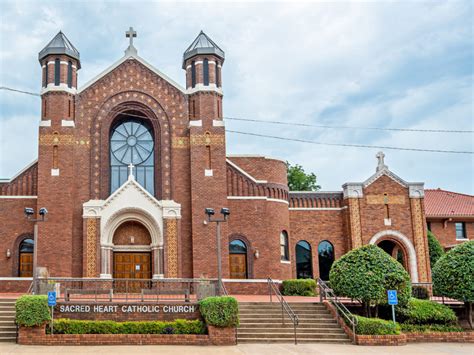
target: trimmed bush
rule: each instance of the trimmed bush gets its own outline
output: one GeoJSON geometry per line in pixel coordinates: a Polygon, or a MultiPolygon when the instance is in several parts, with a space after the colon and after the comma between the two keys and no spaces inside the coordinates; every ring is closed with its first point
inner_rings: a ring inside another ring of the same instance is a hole
{"type": "MultiPolygon", "coordinates": [[[[104,321],[79,320],[63,319],[58,319],[54,321],[54,333],[57,334],[205,334],[206,329],[204,323],[199,320],[188,320],[178,319],[174,321],[165,322],[161,321],[132,321],[126,322],[104,321]]],[[[48,326],[47,331],[51,331],[48,326]]]]}
{"type": "Polygon", "coordinates": [[[397,317],[399,321],[404,323],[424,325],[425,324],[442,324],[447,325],[457,323],[457,318],[453,310],[446,306],[432,301],[413,298],[411,298],[405,307],[396,307],[397,311],[397,317]]]}
{"type": "Polygon", "coordinates": [[[356,334],[363,335],[395,335],[400,334],[400,328],[399,324],[392,321],[383,320],[378,318],[368,318],[360,316],[356,316],[357,320],[356,330],[356,334]]]}
{"type": "Polygon", "coordinates": [[[338,295],[356,299],[364,304],[367,314],[369,314],[370,305],[387,304],[387,290],[397,290],[399,303],[402,306],[406,304],[411,296],[411,288],[410,277],[402,265],[380,248],[374,245],[366,245],[359,248],[355,249],[344,255],[333,263],[330,273],[330,284],[334,291],[338,295]]]}
{"type": "Polygon", "coordinates": [[[432,232],[428,230],[427,233],[429,251],[431,270],[435,265],[436,263],[439,259],[441,257],[445,254],[444,250],[440,243],[436,237],[432,232]]]}
{"type": "Polygon", "coordinates": [[[415,332],[419,333],[430,332],[463,332],[464,330],[462,327],[455,325],[431,324],[433,325],[426,324],[424,325],[414,324],[402,323],[400,325],[402,332],[406,333],[415,332]]]}
{"type": "Polygon", "coordinates": [[[282,294],[286,296],[316,296],[316,287],[317,285],[315,279],[291,279],[289,280],[284,280],[282,283],[282,294]]]}
{"type": "Polygon", "coordinates": [[[208,297],[200,301],[199,304],[201,313],[206,323],[213,326],[220,327],[234,327],[239,325],[239,317],[238,304],[235,298],[226,296],[224,297],[208,297]]]}
{"type": "Polygon", "coordinates": [[[50,315],[50,311],[48,305],[47,296],[39,295],[24,295],[17,299],[15,304],[16,312],[16,323],[20,326],[32,327],[35,326],[40,326],[51,319],[50,315]]]}
{"type": "Polygon", "coordinates": [[[472,330],[473,327],[472,316],[472,304],[474,301],[474,241],[466,241],[452,249],[438,260],[432,271],[433,286],[436,293],[445,296],[464,302],[467,313],[467,318],[472,330]]]}
{"type": "Polygon", "coordinates": [[[412,286],[412,297],[419,299],[423,299],[424,300],[429,299],[429,292],[427,288],[423,286],[412,286]]]}

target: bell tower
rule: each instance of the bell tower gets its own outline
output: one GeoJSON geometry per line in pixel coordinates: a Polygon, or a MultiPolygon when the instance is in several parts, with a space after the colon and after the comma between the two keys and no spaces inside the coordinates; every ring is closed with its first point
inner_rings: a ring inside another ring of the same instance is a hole
{"type": "Polygon", "coordinates": [[[77,90],[77,72],[80,68],[80,54],[64,34],[60,31],[39,53],[38,58],[42,68],[42,80],[41,99],[42,105],[39,129],[38,170],[38,203],[49,210],[48,221],[40,226],[38,242],[38,266],[46,267],[52,276],[63,276],[70,275],[79,276],[72,266],[78,263],[77,256],[83,254],[73,246],[74,179],[75,143],[75,97],[77,90]]]}
{"type": "MultiPolygon", "coordinates": [[[[186,86],[188,102],[190,148],[192,215],[193,276],[198,277],[205,275],[212,277],[217,277],[217,264],[216,231],[212,224],[204,224],[202,220],[206,219],[205,208],[213,208],[217,213],[227,206],[225,130],[222,112],[222,79],[221,70],[225,55],[222,49],[202,31],[186,50],[183,55],[183,67],[186,71],[186,86]]],[[[228,278],[228,255],[227,232],[227,225],[222,223],[222,240],[221,247],[223,276],[228,278]]]]}

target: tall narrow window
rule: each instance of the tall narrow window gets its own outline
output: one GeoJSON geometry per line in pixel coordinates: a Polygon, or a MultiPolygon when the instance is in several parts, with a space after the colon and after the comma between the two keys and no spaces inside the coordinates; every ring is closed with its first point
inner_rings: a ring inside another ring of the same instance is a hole
{"type": "Polygon", "coordinates": [[[288,239],[288,235],[286,231],[282,231],[280,234],[280,248],[281,260],[284,261],[289,261],[289,250],[288,239]]]}
{"type": "Polygon", "coordinates": [[[320,278],[324,281],[329,280],[329,273],[332,265],[334,261],[334,247],[330,242],[326,241],[321,241],[318,247],[318,254],[319,270],[320,278]]]}
{"type": "Polygon", "coordinates": [[[196,68],[195,63],[196,62],[192,61],[191,66],[191,75],[192,87],[193,89],[196,85],[196,68]]]}
{"type": "Polygon", "coordinates": [[[129,118],[124,113],[125,119],[118,122],[112,129],[110,139],[110,179],[111,193],[118,189],[127,180],[129,173],[129,165],[133,164],[133,173],[137,182],[141,184],[147,191],[154,195],[154,140],[151,128],[144,122],[129,118]]]}
{"type": "Polygon", "coordinates": [[[210,145],[208,145],[206,146],[207,154],[207,159],[206,168],[207,170],[211,170],[212,169],[211,156],[211,149],[210,145]]]}
{"type": "Polygon", "coordinates": [[[58,147],[59,146],[55,145],[53,147],[53,164],[52,168],[54,169],[58,169],[58,147]]]}
{"type": "Polygon", "coordinates": [[[205,86],[209,86],[209,62],[207,58],[205,58],[203,64],[203,82],[205,86]]]}
{"type": "Polygon", "coordinates": [[[192,115],[194,119],[196,115],[196,113],[195,100],[192,100],[192,115]]]}
{"type": "Polygon", "coordinates": [[[55,60],[55,86],[59,86],[60,82],[60,60],[61,59],[57,58],[55,60]]]}
{"type": "Polygon", "coordinates": [[[312,260],[312,256],[311,245],[306,241],[302,240],[297,243],[295,248],[296,262],[296,275],[298,279],[303,278],[313,278],[312,260]]]}
{"type": "Polygon", "coordinates": [[[218,98],[217,101],[217,116],[218,118],[222,117],[220,115],[220,102],[218,98]]]}
{"type": "Polygon", "coordinates": [[[456,238],[456,239],[463,240],[463,239],[467,239],[465,224],[464,222],[457,222],[456,224],[455,222],[456,238]]]}
{"type": "Polygon", "coordinates": [[[216,60],[215,65],[215,74],[216,86],[219,87],[221,86],[220,81],[219,70],[218,64],[219,66],[219,64],[216,60]]]}
{"type": "Polygon", "coordinates": [[[70,61],[69,60],[68,64],[67,81],[68,87],[71,88],[72,86],[72,62],[70,61]]]}
{"type": "Polygon", "coordinates": [[[45,61],[45,65],[44,80],[44,85],[42,86],[47,87],[48,83],[48,61],[45,61]]]}
{"type": "Polygon", "coordinates": [[[68,117],[71,117],[71,100],[69,100],[68,103],[68,117]]]}
{"type": "Polygon", "coordinates": [[[43,117],[45,118],[47,115],[47,100],[45,97],[43,100],[43,117]]]}

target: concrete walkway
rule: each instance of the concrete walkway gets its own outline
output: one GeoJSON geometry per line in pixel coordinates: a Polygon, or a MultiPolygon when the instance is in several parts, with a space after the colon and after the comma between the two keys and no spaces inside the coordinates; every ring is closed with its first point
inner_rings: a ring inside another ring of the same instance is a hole
{"type": "Polygon", "coordinates": [[[323,355],[327,354],[336,355],[358,354],[371,355],[397,355],[401,354],[414,355],[449,355],[453,354],[460,355],[474,355],[474,344],[438,343],[413,344],[397,347],[372,347],[348,345],[316,344],[302,344],[297,346],[290,344],[244,344],[236,346],[219,347],[207,346],[104,346],[23,346],[12,343],[0,343],[0,355],[27,354],[33,355],[40,354],[56,355],[93,354],[108,354],[112,355],[129,354],[139,355],[144,354],[177,355],[278,355],[295,355],[299,354],[310,355],[323,355]]]}

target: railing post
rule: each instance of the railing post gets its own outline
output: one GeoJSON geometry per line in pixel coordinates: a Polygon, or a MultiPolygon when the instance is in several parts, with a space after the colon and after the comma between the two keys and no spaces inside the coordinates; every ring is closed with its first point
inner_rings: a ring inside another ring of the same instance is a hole
{"type": "Polygon", "coordinates": [[[296,327],[296,323],[297,322],[293,321],[294,327],[294,331],[295,345],[297,345],[297,338],[296,327]]]}
{"type": "Polygon", "coordinates": [[[282,300],[281,302],[282,316],[282,323],[284,326],[284,308],[282,300]]]}
{"type": "Polygon", "coordinates": [[[323,294],[322,285],[318,282],[319,289],[319,293],[320,303],[324,302],[323,301],[323,294]]]}

